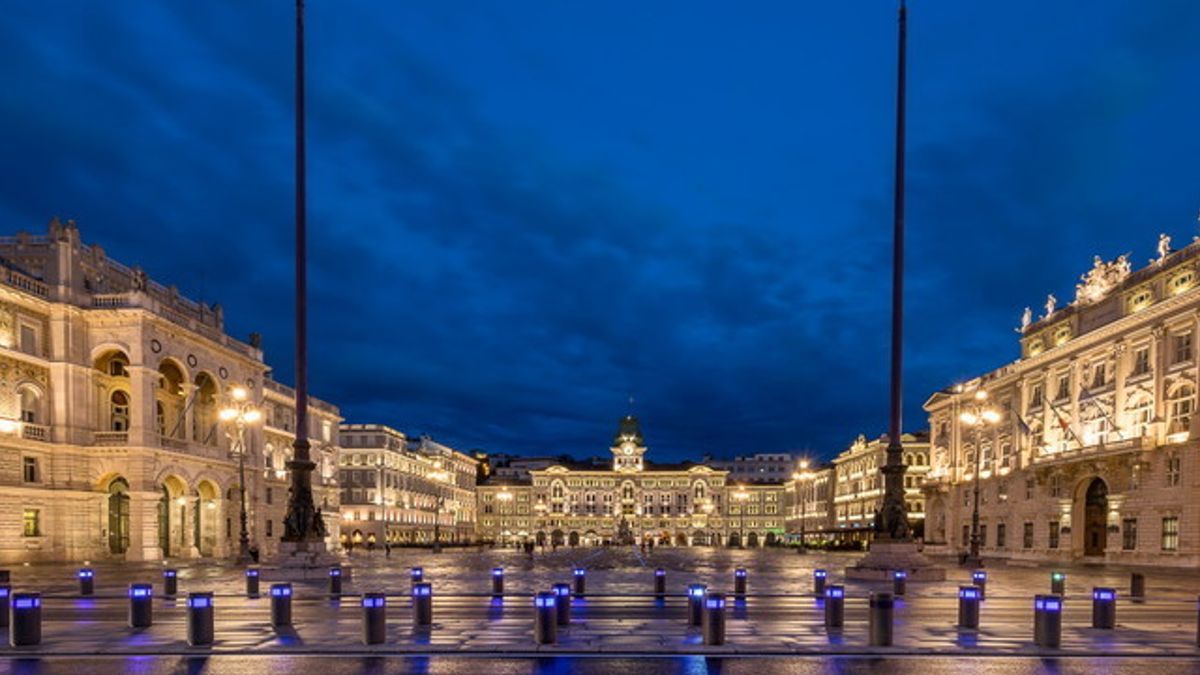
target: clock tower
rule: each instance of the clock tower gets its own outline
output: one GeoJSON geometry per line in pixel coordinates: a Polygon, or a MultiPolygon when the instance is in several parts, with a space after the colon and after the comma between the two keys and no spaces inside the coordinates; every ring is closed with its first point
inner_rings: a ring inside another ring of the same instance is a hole
{"type": "Polygon", "coordinates": [[[638,419],[632,415],[627,415],[621,419],[611,450],[613,457],[613,470],[620,472],[641,472],[644,468],[644,456],[646,448],[638,419]]]}

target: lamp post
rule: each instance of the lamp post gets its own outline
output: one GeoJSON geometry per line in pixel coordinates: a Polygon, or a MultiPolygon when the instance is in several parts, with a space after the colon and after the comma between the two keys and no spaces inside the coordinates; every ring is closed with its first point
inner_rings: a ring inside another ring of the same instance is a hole
{"type": "Polygon", "coordinates": [[[734,499],[739,502],[739,548],[745,548],[745,510],[746,506],[745,502],[749,499],[750,495],[744,488],[739,487],[737,491],[733,495],[734,499]]]}
{"type": "Polygon", "coordinates": [[[219,412],[220,421],[232,426],[231,431],[226,431],[232,446],[231,450],[237,454],[239,463],[239,494],[240,498],[239,513],[240,528],[239,533],[239,548],[236,563],[242,565],[249,564],[251,560],[247,517],[245,459],[246,455],[245,431],[247,425],[257,423],[263,417],[260,409],[251,401],[247,390],[239,386],[232,389],[225,404],[219,412]]]}
{"type": "Polygon", "coordinates": [[[970,548],[968,557],[963,563],[973,566],[981,565],[980,553],[979,518],[981,458],[982,454],[981,433],[984,427],[996,424],[1001,418],[999,413],[988,405],[988,393],[981,388],[975,392],[972,401],[960,415],[960,421],[974,429],[974,445],[975,463],[973,481],[973,504],[970,537],[970,548]]]}
{"type": "Polygon", "coordinates": [[[797,485],[798,498],[800,502],[800,548],[797,550],[802,554],[806,552],[806,502],[808,497],[806,489],[807,483],[812,474],[808,470],[808,460],[801,460],[800,465],[801,471],[793,474],[793,479],[797,485]]]}

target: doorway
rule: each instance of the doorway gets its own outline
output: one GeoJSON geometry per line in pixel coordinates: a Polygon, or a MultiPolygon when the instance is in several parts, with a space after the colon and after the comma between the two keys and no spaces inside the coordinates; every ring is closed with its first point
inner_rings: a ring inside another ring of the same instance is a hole
{"type": "Polygon", "coordinates": [[[1103,480],[1096,478],[1088,486],[1085,498],[1084,531],[1084,556],[1103,556],[1107,543],[1107,516],[1108,510],[1107,487],[1103,480]]]}

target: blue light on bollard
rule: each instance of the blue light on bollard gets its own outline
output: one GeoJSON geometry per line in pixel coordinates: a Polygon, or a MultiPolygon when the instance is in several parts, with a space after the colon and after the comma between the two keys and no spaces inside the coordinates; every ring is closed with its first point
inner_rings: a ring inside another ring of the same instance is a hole
{"type": "Polygon", "coordinates": [[[980,590],[980,598],[981,600],[986,598],[986,593],[987,575],[985,571],[977,570],[972,573],[972,579],[973,585],[977,586],[980,590]]]}
{"type": "Polygon", "coordinates": [[[553,594],[538,594],[535,598],[535,607],[540,608],[555,608],[557,601],[553,594]]]}
{"type": "Polygon", "coordinates": [[[1093,597],[1092,627],[1099,629],[1115,629],[1116,599],[1116,590],[1111,588],[1093,588],[1093,597]]]}
{"type": "Polygon", "coordinates": [[[500,566],[492,569],[491,575],[492,579],[492,593],[494,598],[502,598],[504,591],[504,570],[500,566]]]}
{"type": "Polygon", "coordinates": [[[89,568],[81,568],[77,573],[77,577],[80,579],[89,579],[94,578],[94,571],[89,568]]]}
{"type": "Polygon", "coordinates": [[[427,626],[432,624],[432,585],[426,582],[416,583],[412,589],[413,617],[414,625],[421,626],[427,626]]]}
{"type": "Polygon", "coordinates": [[[573,569],[574,583],[574,592],[577,597],[581,597],[584,596],[586,588],[586,570],[583,568],[577,567],[573,569]]]}
{"type": "Polygon", "coordinates": [[[747,579],[747,573],[745,569],[739,568],[735,570],[734,577],[734,594],[736,599],[743,601],[746,593],[747,579]]]}
{"type": "Polygon", "coordinates": [[[164,569],[163,574],[164,596],[173,596],[177,595],[177,571],[173,569],[164,569]]]}
{"type": "Polygon", "coordinates": [[[365,593],[361,599],[363,635],[363,643],[368,645],[383,644],[386,640],[386,595],[382,593],[365,593]]]}
{"type": "Polygon", "coordinates": [[[1096,600],[1111,601],[1115,600],[1116,594],[1114,590],[1110,589],[1095,589],[1093,593],[1093,598],[1096,600]]]}
{"type": "Polygon", "coordinates": [[[292,594],[292,589],[290,585],[273,585],[271,589],[271,597],[290,597],[292,594]]]}
{"type": "Polygon", "coordinates": [[[212,607],[212,595],[190,595],[187,602],[188,607],[194,609],[203,609],[212,607]]]}
{"type": "Polygon", "coordinates": [[[688,597],[689,621],[689,625],[694,626],[701,626],[703,617],[703,602],[707,592],[707,587],[702,584],[693,584],[688,586],[687,593],[688,597]]]}
{"type": "Polygon", "coordinates": [[[556,624],[562,626],[566,626],[570,624],[570,604],[571,588],[569,584],[564,583],[554,584],[552,589],[556,600],[556,624]]]}
{"type": "Polygon", "coordinates": [[[426,584],[422,584],[417,586],[413,588],[412,593],[413,597],[420,597],[431,596],[432,591],[430,586],[426,584]]]}
{"type": "Polygon", "coordinates": [[[839,585],[831,585],[825,589],[824,616],[824,622],[827,630],[840,630],[844,624],[844,601],[845,591],[843,586],[839,585]]]}
{"type": "Polygon", "coordinates": [[[820,569],[816,569],[813,573],[813,593],[818,596],[824,595],[827,577],[827,570],[820,569]]]}
{"type": "Polygon", "coordinates": [[[148,584],[131,584],[128,591],[129,599],[128,625],[132,628],[147,628],[152,625],[153,615],[153,608],[151,600],[152,592],[152,586],[148,584]]]}
{"type": "Polygon", "coordinates": [[[11,587],[6,583],[0,585],[0,628],[6,628],[9,626],[10,614],[10,603],[11,587]]]}
{"type": "Polygon", "coordinates": [[[1035,601],[1035,609],[1038,610],[1050,612],[1061,612],[1062,606],[1062,601],[1057,598],[1043,597],[1039,596],[1035,601]]]}
{"type": "Polygon", "coordinates": [[[540,592],[534,597],[535,612],[534,635],[536,644],[552,644],[557,641],[557,597],[554,593],[540,592]]]}
{"type": "Polygon", "coordinates": [[[375,596],[363,596],[361,604],[362,608],[373,609],[386,607],[386,598],[380,594],[375,596]]]}
{"type": "Polygon", "coordinates": [[[260,589],[260,571],[256,568],[248,568],[245,572],[246,595],[250,598],[255,598],[259,597],[260,589]]]}
{"type": "Polygon", "coordinates": [[[492,577],[502,577],[504,572],[502,568],[497,567],[492,569],[492,577]]]}
{"type": "Polygon", "coordinates": [[[907,572],[904,570],[895,570],[893,573],[893,596],[902,596],[906,594],[906,588],[907,572]]]}
{"type": "Polygon", "coordinates": [[[291,584],[286,582],[274,584],[270,587],[271,605],[271,620],[272,626],[278,628],[292,625],[292,600],[293,590],[291,584]]]}
{"type": "Polygon", "coordinates": [[[746,578],[747,574],[746,570],[740,568],[735,571],[735,578],[746,578]]]}
{"type": "Polygon", "coordinates": [[[664,600],[666,592],[666,571],[662,568],[657,568],[654,573],[654,590],[656,600],[664,600]]]}
{"type": "Polygon", "coordinates": [[[833,586],[826,589],[826,598],[844,598],[844,587],[838,586],[833,586]]]}
{"type": "Polygon", "coordinates": [[[192,646],[200,646],[211,645],[214,640],[214,617],[213,594],[209,592],[194,592],[188,594],[187,603],[187,628],[188,644],[192,646]]]}
{"type": "Polygon", "coordinates": [[[22,610],[38,608],[41,606],[41,602],[40,598],[34,597],[18,597],[13,600],[12,607],[15,609],[22,610]]]}
{"type": "Polygon", "coordinates": [[[726,600],[722,597],[707,597],[705,600],[705,607],[708,609],[723,609],[726,605],[726,600]]]}
{"type": "Polygon", "coordinates": [[[705,595],[705,586],[701,585],[692,585],[688,587],[688,593],[690,597],[701,598],[705,595]]]}
{"type": "Polygon", "coordinates": [[[92,595],[94,591],[94,571],[89,568],[81,568],[77,573],[80,589],[80,595],[92,595]]]}
{"type": "Polygon", "coordinates": [[[11,626],[9,632],[9,642],[11,646],[16,647],[31,646],[40,644],[42,623],[41,614],[41,601],[40,594],[34,593],[13,593],[11,599],[11,626]]]}
{"type": "Polygon", "coordinates": [[[411,580],[414,582],[419,582],[423,581],[423,568],[419,567],[412,567],[410,574],[411,580]]]}
{"type": "Polygon", "coordinates": [[[959,589],[959,598],[967,600],[976,600],[980,599],[980,593],[978,588],[974,587],[964,587],[959,589]]]}
{"type": "Polygon", "coordinates": [[[129,594],[130,598],[145,598],[151,596],[151,590],[149,586],[135,585],[129,589],[129,594]]]}
{"type": "Polygon", "coordinates": [[[339,566],[333,566],[329,568],[329,594],[336,596],[340,596],[342,592],[342,575],[343,569],[339,566]]]}

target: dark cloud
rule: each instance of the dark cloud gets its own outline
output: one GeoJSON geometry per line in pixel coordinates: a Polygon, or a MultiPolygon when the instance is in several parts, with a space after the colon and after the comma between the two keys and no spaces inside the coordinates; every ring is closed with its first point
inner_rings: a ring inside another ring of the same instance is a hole
{"type": "MultiPolygon", "coordinates": [[[[886,427],[893,31],[892,9],[772,7],[771,21],[702,3],[686,11],[554,6],[534,11],[488,2],[469,14],[451,6],[403,9],[349,2],[309,5],[313,387],[353,421],[379,421],[465,447],[524,452],[601,453],[631,393],[657,457],[808,448],[829,457],[858,433],[877,434],[886,427]]],[[[913,8],[906,428],[923,426],[920,404],[931,391],[1016,357],[1015,317],[1052,291],[1063,299],[1093,253],[1148,255],[1159,228],[1186,237],[1196,200],[1192,81],[1200,51],[1186,29],[1199,17],[1190,3],[1101,3],[1075,22],[1030,3],[913,8]]],[[[291,380],[291,18],[286,4],[161,3],[134,11],[102,3],[23,4],[0,17],[0,75],[12,85],[1,101],[0,212],[8,230],[38,228],[54,213],[79,219],[86,238],[193,296],[223,303],[231,333],[263,332],[269,361],[281,379],[291,380]]]]}

